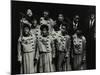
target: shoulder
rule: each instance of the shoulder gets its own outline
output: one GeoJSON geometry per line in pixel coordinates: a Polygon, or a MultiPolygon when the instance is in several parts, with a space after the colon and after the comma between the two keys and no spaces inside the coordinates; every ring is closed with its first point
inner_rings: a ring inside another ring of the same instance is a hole
{"type": "Polygon", "coordinates": [[[19,35],[18,42],[21,42],[22,41],[22,37],[20,36],[19,35]]]}
{"type": "Polygon", "coordinates": [[[35,34],[31,34],[31,37],[36,38],[35,34]]]}
{"type": "Polygon", "coordinates": [[[49,39],[53,39],[52,35],[50,35],[46,37],[49,39]]]}
{"type": "Polygon", "coordinates": [[[74,38],[76,38],[78,36],[75,34],[71,36],[74,38]]]}
{"type": "Polygon", "coordinates": [[[43,20],[45,18],[41,17],[40,20],[43,20]]]}
{"type": "Polygon", "coordinates": [[[63,36],[61,35],[61,31],[58,31],[57,33],[58,37],[59,37],[63,36]]]}
{"type": "Polygon", "coordinates": [[[31,28],[30,32],[31,36],[33,34],[33,30],[31,28]]]}
{"type": "Polygon", "coordinates": [[[85,43],[86,41],[86,40],[85,36],[82,36],[82,39],[85,43]]]}
{"type": "Polygon", "coordinates": [[[51,37],[55,39],[57,36],[55,31],[51,31],[53,32],[49,35],[53,36],[51,37]]]}
{"type": "Polygon", "coordinates": [[[62,37],[62,35],[58,35],[57,39],[60,40],[62,37]]]}
{"type": "Polygon", "coordinates": [[[21,22],[25,21],[27,19],[25,18],[21,18],[20,21],[21,22]]]}
{"type": "Polygon", "coordinates": [[[58,31],[58,35],[61,35],[61,31],[58,31]]]}
{"type": "Polygon", "coordinates": [[[60,37],[62,37],[62,35],[61,31],[58,31],[57,35],[60,37]]]}

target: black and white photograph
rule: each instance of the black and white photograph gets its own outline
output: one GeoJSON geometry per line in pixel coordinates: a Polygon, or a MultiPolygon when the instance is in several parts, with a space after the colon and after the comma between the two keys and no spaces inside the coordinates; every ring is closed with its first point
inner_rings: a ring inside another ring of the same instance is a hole
{"type": "Polygon", "coordinates": [[[12,0],[11,3],[11,74],[30,74],[41,73],[60,72],[76,71],[85,70],[89,70],[96,69],[96,7],[95,5],[91,5],[71,4],[55,3],[37,2],[33,1],[31,2],[12,0]]]}

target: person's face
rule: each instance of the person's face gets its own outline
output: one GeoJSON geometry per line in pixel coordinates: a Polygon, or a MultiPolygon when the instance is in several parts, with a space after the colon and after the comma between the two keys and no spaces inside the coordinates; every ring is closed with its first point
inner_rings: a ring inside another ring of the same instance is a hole
{"type": "Polygon", "coordinates": [[[75,21],[78,22],[79,22],[79,16],[77,16],[79,15],[75,16],[75,21]]]}
{"type": "Polygon", "coordinates": [[[61,21],[65,20],[64,19],[63,15],[61,14],[58,15],[58,20],[61,21]]]}
{"type": "Polygon", "coordinates": [[[62,32],[66,32],[66,26],[62,26],[61,29],[62,32]]]}
{"type": "Polygon", "coordinates": [[[24,30],[25,35],[28,35],[29,33],[29,28],[27,27],[25,27],[24,30]]]}
{"type": "Polygon", "coordinates": [[[44,17],[46,17],[50,14],[46,11],[44,11],[43,14],[44,17]]]}
{"type": "Polygon", "coordinates": [[[34,20],[34,24],[36,27],[37,24],[37,20],[34,20]]]}
{"type": "Polygon", "coordinates": [[[91,19],[94,19],[94,14],[92,14],[91,17],[91,19]]]}
{"type": "Polygon", "coordinates": [[[48,31],[47,31],[45,27],[42,32],[43,35],[46,36],[47,36],[48,31]]]}
{"type": "Polygon", "coordinates": [[[32,15],[32,10],[28,9],[27,12],[27,14],[30,18],[32,15]]]}

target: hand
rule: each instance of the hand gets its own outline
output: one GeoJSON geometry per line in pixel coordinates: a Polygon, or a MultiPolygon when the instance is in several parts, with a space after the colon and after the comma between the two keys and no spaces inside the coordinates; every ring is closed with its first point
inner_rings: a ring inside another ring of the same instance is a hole
{"type": "Polygon", "coordinates": [[[52,57],[54,60],[55,56],[54,53],[52,57]]]}
{"type": "Polygon", "coordinates": [[[18,56],[18,60],[21,64],[22,62],[22,56],[18,56]]]}
{"type": "Polygon", "coordinates": [[[68,58],[69,57],[69,53],[68,52],[65,56],[65,58],[68,58]]]}
{"type": "Polygon", "coordinates": [[[86,61],[86,56],[84,56],[83,59],[83,61],[86,61]]]}

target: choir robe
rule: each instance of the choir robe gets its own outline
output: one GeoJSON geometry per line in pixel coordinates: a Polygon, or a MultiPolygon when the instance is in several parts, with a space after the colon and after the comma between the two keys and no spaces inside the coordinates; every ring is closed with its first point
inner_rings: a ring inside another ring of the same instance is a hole
{"type": "Polygon", "coordinates": [[[70,42],[71,44],[70,40],[70,36],[68,35],[63,36],[60,34],[57,39],[58,43],[58,61],[57,59],[58,63],[57,61],[57,67],[58,71],[66,71],[71,70],[70,59],[70,42]]]}
{"type": "Polygon", "coordinates": [[[18,61],[22,62],[21,63],[21,73],[27,74],[31,74],[34,73],[34,61],[36,54],[35,56],[36,52],[35,54],[36,49],[35,51],[36,47],[35,49],[36,45],[36,39],[34,35],[31,35],[27,37],[21,36],[23,37],[19,37],[18,44],[18,61]]]}
{"type": "Polygon", "coordinates": [[[53,30],[51,34],[53,40],[54,46],[53,44],[54,48],[54,55],[53,66],[53,70],[56,71],[57,71],[57,63],[58,55],[57,57],[58,54],[57,49],[58,51],[58,47],[57,43],[58,45],[57,39],[61,32],[62,31],[55,31],[53,30]]]}
{"type": "Polygon", "coordinates": [[[39,50],[38,48],[39,52],[39,65],[38,69],[39,67],[39,72],[50,72],[54,71],[52,62],[54,61],[52,60],[55,55],[54,53],[54,49],[52,37],[50,36],[45,37],[39,36],[38,39],[38,46],[39,50]]]}
{"type": "MultiPolygon", "coordinates": [[[[75,33],[73,36],[73,53],[72,51],[73,55],[73,70],[79,70],[84,69],[84,65],[83,67],[84,63],[85,59],[86,61],[86,53],[85,46],[86,48],[85,44],[86,46],[86,40],[84,36],[80,36],[82,37],[80,38],[79,39],[75,33]]],[[[86,64],[86,63],[85,62],[85,64],[86,64]]]]}
{"type": "MultiPolygon", "coordinates": [[[[37,39],[41,32],[40,31],[40,26],[38,24],[37,27],[33,29],[32,28],[30,32],[31,34],[36,36],[36,40],[37,40],[37,39]]],[[[34,66],[35,68],[35,73],[39,72],[38,71],[38,62],[39,62],[38,59],[39,54],[38,50],[37,46],[38,48],[37,43],[36,41],[36,59],[37,61],[36,61],[34,66]]]]}

